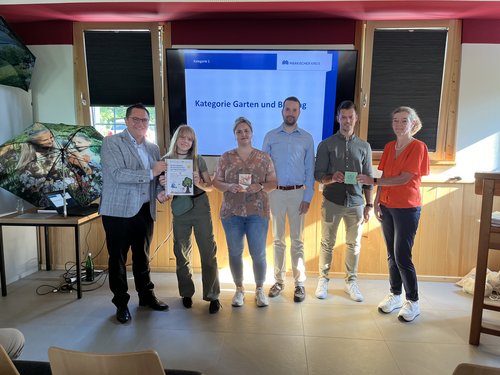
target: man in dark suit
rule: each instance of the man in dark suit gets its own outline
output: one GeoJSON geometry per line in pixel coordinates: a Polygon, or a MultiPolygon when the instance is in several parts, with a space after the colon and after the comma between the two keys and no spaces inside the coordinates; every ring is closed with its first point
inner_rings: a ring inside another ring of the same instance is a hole
{"type": "Polygon", "coordinates": [[[148,306],[155,310],[167,310],[168,306],[155,297],[153,284],[150,277],[149,256],[149,249],[152,238],[154,222],[156,215],[156,197],[161,202],[167,200],[157,178],[166,168],[165,162],[160,160],[159,147],[145,139],[149,124],[149,112],[143,104],[135,104],[127,109],[125,121],[127,129],[118,134],[104,138],[101,150],[101,155],[103,178],[103,187],[99,210],[105,231],[109,258],[109,285],[114,296],[112,301],[117,308],[116,317],[120,323],[127,323],[131,318],[127,304],[129,299],[126,269],[126,263],[129,247],[132,251],[132,267],[136,289],[139,294],[139,306],[148,306]]]}

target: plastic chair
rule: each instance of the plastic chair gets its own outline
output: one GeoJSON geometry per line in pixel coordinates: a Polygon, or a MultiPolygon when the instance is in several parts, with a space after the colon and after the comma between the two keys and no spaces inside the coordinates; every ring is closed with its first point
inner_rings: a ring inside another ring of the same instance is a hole
{"type": "Polygon", "coordinates": [[[17,370],[12,361],[5,350],[1,344],[0,347],[0,374],[5,375],[20,375],[20,374],[17,370]]]}
{"type": "Polygon", "coordinates": [[[48,354],[52,375],[82,375],[95,374],[118,375],[141,375],[145,374],[152,375],[165,375],[164,369],[157,351],[150,350],[137,352],[117,353],[97,353],[74,351],[56,347],[49,347],[48,354]]]}
{"type": "Polygon", "coordinates": [[[500,375],[500,368],[490,367],[479,365],[467,363],[461,363],[454,369],[453,375],[500,375]]]}

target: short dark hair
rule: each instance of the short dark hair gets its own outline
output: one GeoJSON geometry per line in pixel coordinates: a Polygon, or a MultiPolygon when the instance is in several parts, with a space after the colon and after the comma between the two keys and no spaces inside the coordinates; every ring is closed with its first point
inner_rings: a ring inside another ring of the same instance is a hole
{"type": "Polygon", "coordinates": [[[340,113],[342,109],[343,110],[354,109],[357,115],[357,108],[354,102],[353,102],[349,100],[344,100],[338,105],[337,110],[337,117],[340,113]]]}
{"type": "Polygon", "coordinates": [[[134,108],[141,109],[146,111],[148,115],[149,118],[150,116],[150,114],[148,110],[144,104],[140,103],[136,103],[128,107],[126,111],[126,117],[128,118],[131,112],[134,108]]]}
{"type": "Polygon", "coordinates": [[[290,96],[286,98],[283,102],[283,108],[284,106],[286,101],[291,101],[296,102],[300,105],[298,106],[301,107],[301,103],[299,99],[297,97],[293,96],[290,96]]]}

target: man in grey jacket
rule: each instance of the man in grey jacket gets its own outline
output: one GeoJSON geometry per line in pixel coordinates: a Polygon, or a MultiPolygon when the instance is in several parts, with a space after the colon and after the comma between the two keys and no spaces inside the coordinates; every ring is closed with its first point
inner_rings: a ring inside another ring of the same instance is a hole
{"type": "Polygon", "coordinates": [[[156,198],[162,203],[166,198],[158,182],[158,177],[166,168],[165,162],[160,160],[160,152],[158,146],[145,139],[149,124],[149,112],[143,104],[135,104],[127,109],[125,121],[127,129],[120,133],[104,138],[101,150],[101,156],[103,176],[103,187],[99,210],[105,231],[109,258],[109,285],[114,296],[112,301],[117,308],[116,317],[120,323],[126,323],[132,318],[127,306],[129,299],[126,269],[126,261],[129,248],[132,252],[132,269],[140,306],[148,306],[155,310],[165,310],[169,307],[155,297],[153,284],[150,277],[149,256],[149,249],[152,238],[154,223],[156,216],[156,198]]]}
{"type": "Polygon", "coordinates": [[[373,208],[372,185],[362,185],[357,183],[356,179],[357,173],[372,176],[372,154],[370,145],[365,141],[357,137],[353,132],[358,118],[355,105],[352,101],[342,101],[337,110],[337,117],[340,127],[338,132],[324,140],[318,146],[315,165],[314,178],[324,185],[321,218],[322,225],[321,244],[319,259],[319,270],[320,276],[315,294],[317,298],[323,299],[327,297],[328,276],[333,258],[333,250],[340,221],[343,219],[346,233],[346,251],[345,260],[346,272],[344,289],[351,299],[358,302],[364,301],[357,284],[357,274],[363,224],[369,220],[373,208]]]}

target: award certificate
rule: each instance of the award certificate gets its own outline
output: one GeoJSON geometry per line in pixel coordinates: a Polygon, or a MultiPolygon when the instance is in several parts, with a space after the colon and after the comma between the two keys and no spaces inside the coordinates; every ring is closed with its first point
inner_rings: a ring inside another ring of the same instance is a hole
{"type": "Polygon", "coordinates": [[[194,186],[193,173],[193,161],[190,159],[167,159],[166,184],[165,188],[167,195],[193,195],[194,186]]]}

